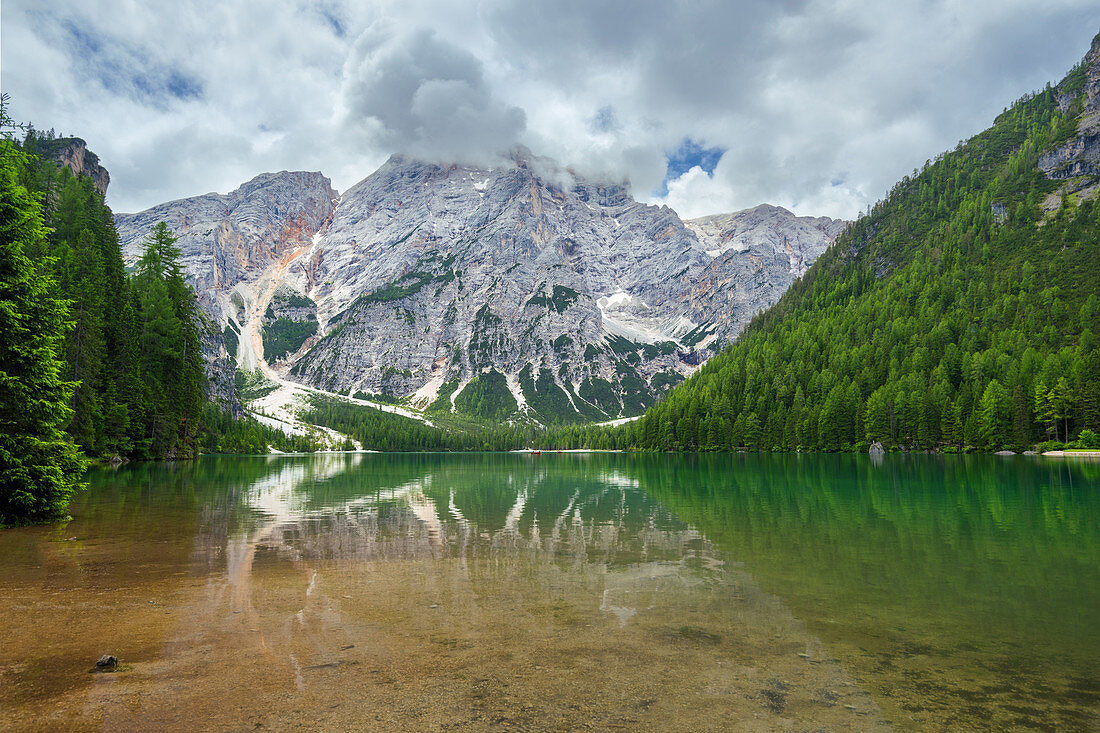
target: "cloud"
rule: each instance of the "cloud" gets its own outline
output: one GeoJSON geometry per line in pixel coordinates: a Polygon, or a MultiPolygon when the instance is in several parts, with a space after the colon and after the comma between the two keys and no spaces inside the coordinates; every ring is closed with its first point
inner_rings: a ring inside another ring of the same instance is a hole
{"type": "Polygon", "coordinates": [[[246,0],[220,4],[192,1],[120,4],[115,0],[52,0],[5,0],[0,7],[0,66],[15,118],[85,137],[113,174],[108,200],[118,210],[135,210],[169,199],[215,190],[228,191],[259,172],[284,169],[323,170],[342,191],[373,171],[394,151],[458,162],[483,162],[518,142],[585,175],[631,180],[635,196],[695,216],[773,202],[801,214],[853,217],[924,161],[988,126],[998,112],[1022,94],[1058,79],[1083,55],[1100,24],[1096,0],[897,0],[887,6],[868,0],[471,0],[462,4],[437,0],[246,0]],[[693,152],[680,150],[686,140],[700,148],[693,152]]]}
{"type": "Polygon", "coordinates": [[[713,174],[704,170],[699,166],[694,166],[675,178],[669,179],[666,184],[665,202],[686,220],[726,210],[724,205],[733,193],[721,180],[715,180],[713,174]]]}
{"type": "Polygon", "coordinates": [[[402,30],[380,23],[364,32],[357,40],[345,66],[341,94],[342,122],[349,131],[363,135],[368,144],[433,160],[464,163],[490,160],[502,155],[517,142],[525,127],[525,111],[497,101],[486,83],[481,62],[471,53],[439,38],[431,29],[402,30]]]}
{"type": "Polygon", "coordinates": [[[139,42],[133,42],[92,26],[81,18],[73,16],[61,16],[45,11],[36,11],[30,14],[35,32],[68,55],[73,68],[83,81],[100,85],[105,92],[161,108],[173,100],[201,99],[203,91],[202,82],[186,71],[156,58],[156,51],[139,42]]]}

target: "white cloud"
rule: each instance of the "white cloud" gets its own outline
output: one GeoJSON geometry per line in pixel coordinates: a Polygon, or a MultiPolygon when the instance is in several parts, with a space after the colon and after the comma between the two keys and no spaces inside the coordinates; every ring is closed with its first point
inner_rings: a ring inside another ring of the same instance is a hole
{"type": "Polygon", "coordinates": [[[680,214],[681,218],[690,219],[722,211],[732,194],[728,187],[698,166],[694,166],[679,177],[668,182],[667,204],[680,214]]]}
{"type": "Polygon", "coordinates": [[[652,0],[472,0],[463,4],[436,0],[347,0],[139,3],[110,0],[56,0],[45,11],[38,0],[5,0],[0,9],[2,86],[12,96],[14,117],[85,137],[113,174],[108,200],[117,210],[132,210],[173,198],[232,188],[263,170],[322,169],[342,191],[369,173],[393,151],[477,161],[518,141],[588,175],[630,178],[638,198],[668,203],[686,215],[720,212],[771,202],[803,213],[852,217],[916,166],[990,124],[995,114],[1022,94],[1061,77],[1083,54],[1100,25],[1096,0],[898,0],[887,5],[858,0],[696,0],[680,3],[652,0]],[[665,175],[665,157],[687,138],[727,151],[713,172],[689,171],[668,185],[668,197],[655,197],[665,175]]]}

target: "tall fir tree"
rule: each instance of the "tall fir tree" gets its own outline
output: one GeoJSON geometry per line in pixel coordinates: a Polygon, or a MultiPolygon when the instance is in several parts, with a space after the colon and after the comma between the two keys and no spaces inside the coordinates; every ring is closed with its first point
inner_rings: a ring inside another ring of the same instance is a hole
{"type": "Polygon", "coordinates": [[[79,488],[84,464],[78,449],[63,430],[71,415],[72,382],[65,381],[61,353],[71,324],[67,319],[67,303],[57,296],[47,260],[31,261],[26,252],[43,253],[47,236],[39,202],[16,180],[27,159],[9,140],[0,140],[0,524],[50,521],[63,517],[71,494],[79,488]]]}
{"type": "Polygon", "coordinates": [[[140,298],[141,324],[140,357],[145,389],[145,443],[153,456],[188,457],[195,455],[199,446],[204,393],[201,345],[198,332],[194,289],[185,281],[177,239],[163,222],[159,222],[145,239],[132,284],[140,298]]]}

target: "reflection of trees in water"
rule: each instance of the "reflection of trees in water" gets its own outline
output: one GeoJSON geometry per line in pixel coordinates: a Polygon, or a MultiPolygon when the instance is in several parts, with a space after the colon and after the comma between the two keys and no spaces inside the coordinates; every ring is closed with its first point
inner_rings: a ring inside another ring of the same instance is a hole
{"type": "MultiPolygon", "coordinates": [[[[1100,563],[1100,465],[994,457],[886,456],[879,466],[862,456],[830,455],[593,456],[425,455],[337,456],[206,459],[195,463],[137,467],[97,476],[73,515],[102,520],[137,538],[171,532],[194,540],[195,564],[210,577],[210,596],[197,600],[208,612],[189,620],[198,630],[224,619],[225,601],[246,612],[260,595],[252,592],[256,557],[287,571],[263,589],[309,588],[320,578],[306,606],[341,614],[341,603],[324,597],[343,580],[326,572],[344,562],[425,563],[388,574],[391,580],[426,569],[489,608],[502,601],[492,590],[505,586],[545,601],[561,591],[627,626],[652,606],[680,596],[688,605],[704,597],[716,558],[712,542],[733,559],[744,561],[752,578],[732,572],[739,593],[754,582],[776,594],[823,637],[859,649],[870,665],[897,646],[894,676],[869,665],[867,674],[907,690],[904,674],[924,674],[929,684],[952,690],[950,675],[918,669],[925,659],[944,663],[971,654],[974,679],[987,679],[989,664],[1005,671],[992,676],[1021,689],[1014,665],[1036,669],[1033,683],[1047,685],[1068,675],[1094,679],[1099,642],[1094,618],[1100,595],[1092,582],[1100,563]]],[[[270,606],[264,625],[267,648],[285,650],[301,625],[270,606]]],[[[357,586],[365,599],[383,586],[357,586]]]]}
{"type": "Polygon", "coordinates": [[[1023,457],[890,455],[877,466],[864,456],[830,455],[780,456],[638,457],[633,466],[643,488],[701,531],[730,557],[740,561],[765,591],[778,594],[807,625],[830,643],[847,645],[862,672],[904,698],[923,699],[917,688],[942,690],[945,707],[970,711],[975,725],[984,725],[1013,706],[1031,706],[1047,698],[1065,703],[1074,693],[1049,692],[1100,673],[1100,636],[1094,618],[1100,603],[1100,588],[1093,580],[1100,572],[1100,466],[1023,457]],[[1003,699],[966,689],[971,678],[1013,693],[1003,699]]]}

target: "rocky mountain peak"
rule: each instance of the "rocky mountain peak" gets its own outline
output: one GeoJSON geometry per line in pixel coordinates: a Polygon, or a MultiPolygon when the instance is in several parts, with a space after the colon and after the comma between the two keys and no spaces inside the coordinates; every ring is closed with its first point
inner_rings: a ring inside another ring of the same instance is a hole
{"type": "Polygon", "coordinates": [[[771,304],[830,242],[841,222],[797,217],[777,207],[762,207],[701,222],[683,222],[672,209],[637,203],[625,183],[587,178],[519,148],[507,159],[490,166],[431,163],[398,154],[339,197],[320,173],[282,173],[260,175],[228,195],[210,194],[119,217],[119,232],[133,253],[142,233],[163,218],[179,235],[186,266],[213,320],[233,334],[226,351],[245,370],[270,363],[280,375],[327,391],[408,400],[415,406],[462,410],[465,404],[504,406],[532,420],[606,419],[637,414],[709,357],[760,309],[771,304]]]}
{"type": "MultiPolygon", "coordinates": [[[[125,259],[133,262],[140,254],[140,240],[157,222],[164,221],[179,238],[179,245],[184,255],[184,264],[201,297],[227,292],[291,251],[312,244],[313,237],[329,222],[339,197],[328,178],[317,172],[281,172],[260,174],[228,194],[209,193],[201,196],[164,203],[137,214],[116,214],[115,221],[125,259]]],[[[224,313],[210,302],[208,310],[218,319],[224,318],[224,313]]]]}
{"type": "Polygon", "coordinates": [[[798,217],[785,208],[768,204],[763,204],[741,211],[689,220],[684,223],[697,235],[711,257],[720,257],[728,252],[754,252],[759,255],[771,254],[790,259],[790,272],[797,276],[805,272],[809,264],[829,246],[848,224],[844,221],[827,217],[798,217]]]}

